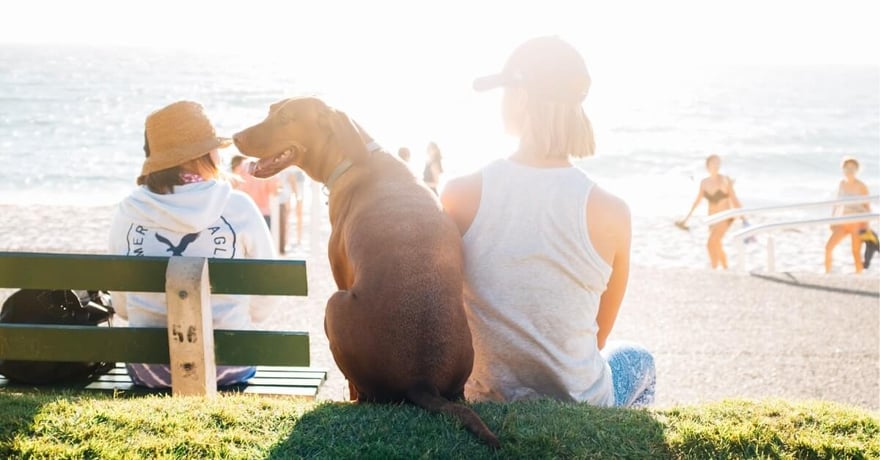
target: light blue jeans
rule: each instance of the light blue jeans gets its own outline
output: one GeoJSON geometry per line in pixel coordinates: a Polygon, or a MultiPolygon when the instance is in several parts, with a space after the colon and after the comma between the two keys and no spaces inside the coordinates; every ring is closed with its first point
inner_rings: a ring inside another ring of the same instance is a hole
{"type": "MultiPolygon", "coordinates": [[[[169,365],[154,364],[126,363],[127,371],[131,379],[134,384],[151,388],[170,388],[172,384],[171,379],[171,371],[169,365]]],[[[217,366],[216,370],[218,386],[227,386],[246,382],[255,375],[256,368],[248,366],[217,366]]]]}
{"type": "Polygon", "coordinates": [[[615,406],[622,407],[644,407],[652,404],[654,400],[656,379],[654,359],[650,352],[635,343],[623,341],[608,341],[600,353],[609,364],[612,372],[615,401],[615,406]]]}

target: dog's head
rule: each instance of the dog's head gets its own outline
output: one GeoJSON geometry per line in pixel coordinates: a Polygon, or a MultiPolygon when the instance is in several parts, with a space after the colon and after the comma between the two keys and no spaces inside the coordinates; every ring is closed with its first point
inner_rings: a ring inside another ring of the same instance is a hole
{"type": "Polygon", "coordinates": [[[368,157],[369,153],[366,147],[369,137],[343,112],[333,109],[317,97],[301,97],[282,100],[271,105],[267,117],[261,122],[232,136],[236,146],[243,154],[260,159],[252,173],[256,177],[267,178],[290,166],[298,166],[316,181],[325,182],[335,167],[341,162],[347,159],[355,163],[368,157]]]}

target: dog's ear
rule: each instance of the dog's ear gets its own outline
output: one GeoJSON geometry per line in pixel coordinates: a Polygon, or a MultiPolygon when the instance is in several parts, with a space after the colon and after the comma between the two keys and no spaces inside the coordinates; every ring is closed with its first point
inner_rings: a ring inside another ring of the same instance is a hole
{"type": "Polygon", "coordinates": [[[347,114],[341,111],[333,109],[331,112],[331,118],[330,122],[334,137],[340,148],[344,156],[356,163],[369,157],[365,142],[358,128],[357,124],[350,119],[347,114]]]}

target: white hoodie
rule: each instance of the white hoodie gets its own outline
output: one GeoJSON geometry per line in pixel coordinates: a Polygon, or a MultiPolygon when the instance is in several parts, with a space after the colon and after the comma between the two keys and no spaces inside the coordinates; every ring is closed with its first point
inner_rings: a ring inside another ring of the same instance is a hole
{"type": "MultiPolygon", "coordinates": [[[[174,193],[162,195],[151,192],[146,186],[139,187],[120,203],[111,227],[109,245],[111,253],[132,256],[170,256],[175,255],[231,259],[272,259],[276,257],[272,239],[263,217],[251,198],[242,192],[236,191],[226,182],[212,180],[174,187],[174,193]]],[[[128,293],[122,296],[114,296],[114,305],[122,318],[126,318],[132,327],[164,327],[166,323],[166,306],[164,293],[128,293]]],[[[211,295],[213,326],[217,329],[248,329],[252,327],[249,296],[211,295]]]]}

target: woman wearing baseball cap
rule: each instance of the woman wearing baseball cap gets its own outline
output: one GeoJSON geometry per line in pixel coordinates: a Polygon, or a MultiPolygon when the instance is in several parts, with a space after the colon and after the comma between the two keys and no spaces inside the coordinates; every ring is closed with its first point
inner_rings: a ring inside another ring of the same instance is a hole
{"type": "MultiPolygon", "coordinates": [[[[275,257],[271,236],[260,212],[251,198],[239,191],[234,191],[229,183],[219,179],[219,149],[230,146],[232,140],[218,136],[200,104],[189,101],[178,101],[152,113],[146,118],[144,151],[146,155],[136,189],[120,203],[110,229],[110,253],[132,256],[190,256],[233,259],[248,258],[270,259],[275,257]]],[[[164,294],[138,293],[124,293],[113,298],[119,313],[133,327],[165,327],[167,310],[164,294]]],[[[214,329],[252,329],[251,303],[249,296],[211,295],[214,329]]],[[[128,363],[127,369],[134,383],[153,388],[171,387],[171,373],[168,365],[128,363]]],[[[254,375],[255,368],[248,366],[217,366],[217,385],[229,385],[245,381],[254,375]]]]}
{"type": "Polygon", "coordinates": [[[622,200],[596,185],[583,171],[572,164],[572,159],[593,156],[595,149],[592,127],[582,107],[591,81],[582,57],[570,44],[556,37],[539,37],[524,42],[512,54],[500,73],[475,80],[476,90],[503,88],[502,115],[506,131],[519,139],[519,148],[506,158],[492,162],[476,173],[448,181],[440,199],[462,234],[465,259],[465,303],[475,351],[474,369],[465,389],[468,400],[512,400],[546,397],[605,406],[641,406],[653,403],[655,375],[652,355],[639,345],[607,341],[625,293],[628,276],[631,229],[629,209],[622,200]]]}

